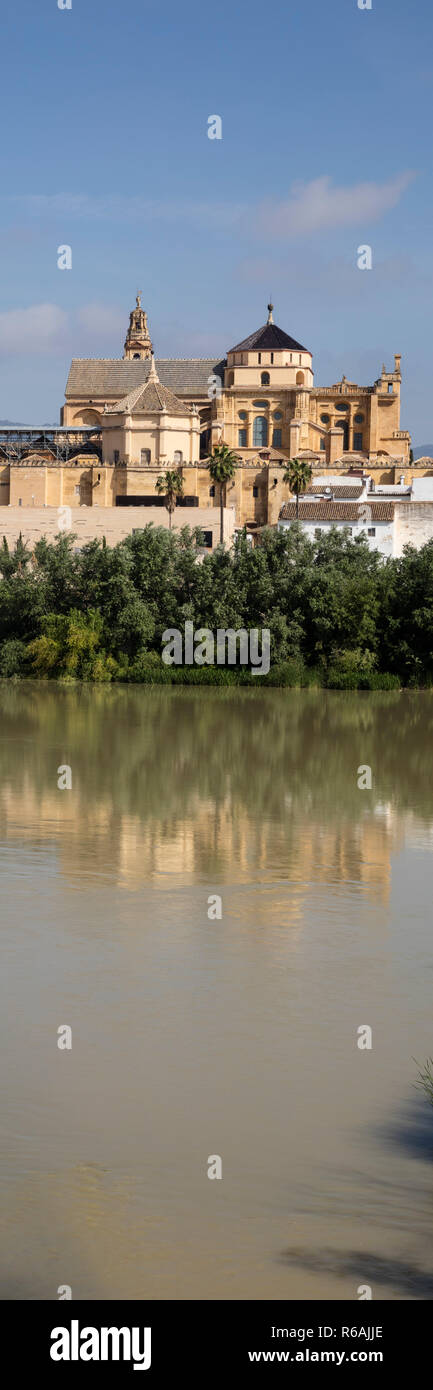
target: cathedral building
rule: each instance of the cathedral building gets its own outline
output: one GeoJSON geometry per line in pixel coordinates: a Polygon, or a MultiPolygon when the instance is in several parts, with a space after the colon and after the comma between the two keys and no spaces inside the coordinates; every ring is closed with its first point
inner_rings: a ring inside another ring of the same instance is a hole
{"type": "Polygon", "coordinates": [[[315,387],[312,351],[275,324],[270,303],[265,324],[228,350],[227,354],[218,358],[154,359],[147,317],[139,295],[131,313],[122,359],[75,359],[71,364],[62,416],[63,425],[94,425],[102,431],[102,465],[109,470],[104,491],[107,505],[122,505],[122,497],[154,497],[155,474],[173,463],[184,466],[186,494],[200,506],[210,506],[214,493],[204,461],[214,447],[223,441],[238,454],[240,466],[226,501],[236,507],[237,523],[256,525],[277,521],[280,507],[290,494],[281,479],[289,458],[307,457],[315,471],[370,468],[379,481],[395,482],[409,462],[410,434],[400,429],[401,356],[396,354],[392,373],[383,368],[374,385],[361,386],[345,378],[329,387],[315,387]]]}
{"type": "Polygon", "coordinates": [[[233,483],[227,486],[226,505],[234,510],[235,524],[255,529],[264,524],[275,524],[290,493],[282,478],[289,459],[296,457],[308,459],[315,475],[368,471],[377,483],[398,483],[403,470],[409,482],[410,434],[400,429],[401,356],[396,353],[392,372],[384,367],[373,385],[359,385],[344,377],[332,386],[316,387],[311,350],[274,323],[272,303],[268,305],[266,322],[217,358],[155,358],[147,315],[138,293],[126,334],[123,356],[116,359],[73,359],[61,414],[62,437],[73,441],[68,457],[33,447],[5,460],[0,468],[0,504],[54,506],[67,502],[75,506],[119,507],[164,505],[156,492],[156,479],[166,468],[182,467],[184,494],[181,505],[203,509],[219,507],[218,489],[211,482],[205,460],[216,445],[224,442],[238,455],[239,465],[233,483]]]}

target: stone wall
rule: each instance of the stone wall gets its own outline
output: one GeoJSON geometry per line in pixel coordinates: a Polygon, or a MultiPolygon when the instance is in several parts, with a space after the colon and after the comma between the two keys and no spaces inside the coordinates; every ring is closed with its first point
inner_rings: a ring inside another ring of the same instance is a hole
{"type": "MultiPolygon", "coordinates": [[[[116,497],[140,495],[155,496],[155,483],[161,471],[160,466],[105,466],[96,458],[80,456],[64,464],[25,463],[0,464],[0,532],[6,512],[21,505],[22,510],[54,509],[65,504],[76,510],[116,510],[116,497]]],[[[252,524],[261,525],[277,523],[282,506],[290,497],[289,486],[282,481],[287,462],[279,463],[275,458],[268,461],[260,457],[260,450],[239,450],[241,462],[233,480],[226,485],[226,510],[236,509],[236,525],[252,524]]],[[[412,481],[433,485],[433,460],[427,458],[406,467],[400,462],[384,459],[364,464],[364,471],[369,474],[377,485],[397,484],[403,474],[407,486],[412,481]]],[[[215,486],[211,497],[212,483],[204,460],[197,464],[183,465],[184,495],[197,497],[199,509],[214,513],[213,525],[219,525],[219,486],[215,486]]],[[[331,464],[324,458],[318,463],[313,461],[313,480],[345,476],[350,465],[350,456],[346,459],[340,455],[337,462],[331,464]]]]}
{"type": "MultiPolygon", "coordinates": [[[[73,532],[77,538],[77,546],[95,538],[101,539],[105,536],[108,545],[113,546],[136,529],[142,529],[149,524],[168,528],[169,522],[166,507],[128,507],[124,508],[86,507],[14,507],[1,508],[0,519],[0,545],[4,535],[11,546],[15,543],[20,533],[30,547],[43,536],[52,541],[61,533],[73,532]]],[[[177,507],[173,515],[173,530],[178,532],[184,526],[195,527],[200,526],[203,531],[212,531],[212,550],[220,541],[220,512],[215,508],[201,508],[177,507]]],[[[224,508],[224,541],[228,546],[232,543],[235,525],[235,513],[233,508],[224,508]]]]}

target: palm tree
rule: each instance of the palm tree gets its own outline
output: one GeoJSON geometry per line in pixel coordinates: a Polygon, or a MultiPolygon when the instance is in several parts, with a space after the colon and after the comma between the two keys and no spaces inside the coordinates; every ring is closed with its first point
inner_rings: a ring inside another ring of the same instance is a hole
{"type": "Polygon", "coordinates": [[[212,481],[218,484],[220,489],[220,544],[224,539],[224,510],[227,482],[233,478],[239,463],[238,458],[224,442],[215,447],[212,454],[209,458],[207,464],[212,481]]]}
{"type": "Polygon", "coordinates": [[[172,516],[176,506],[176,500],[178,496],[183,496],[184,488],[182,474],[180,469],[174,470],[167,470],[164,474],[159,476],[156,482],[156,490],[158,494],[165,496],[165,503],[169,516],[169,528],[172,529],[172,516]]]}
{"type": "Polygon", "coordinates": [[[298,520],[299,514],[299,493],[305,491],[308,484],[311,480],[312,474],[312,466],[305,460],[297,458],[289,461],[283,476],[283,482],[288,484],[291,492],[296,495],[296,517],[298,520]]]}

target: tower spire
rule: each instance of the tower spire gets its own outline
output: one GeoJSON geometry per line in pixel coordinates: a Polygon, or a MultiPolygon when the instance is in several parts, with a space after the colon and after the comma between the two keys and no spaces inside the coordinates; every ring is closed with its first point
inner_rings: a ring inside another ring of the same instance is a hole
{"type": "Polygon", "coordinates": [[[148,327],[147,316],[141,305],[141,291],[137,289],[136,298],[136,307],[130,312],[129,325],[124,346],[124,359],[148,359],[152,354],[152,344],[148,327]]]}
{"type": "Polygon", "coordinates": [[[274,306],[272,302],[270,302],[267,306],[268,310],[268,314],[267,323],[268,325],[273,324],[273,312],[274,306]]]}

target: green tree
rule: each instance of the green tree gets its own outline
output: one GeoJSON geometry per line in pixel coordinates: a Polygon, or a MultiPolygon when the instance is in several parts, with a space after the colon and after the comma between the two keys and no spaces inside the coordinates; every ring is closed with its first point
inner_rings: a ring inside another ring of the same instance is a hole
{"type": "Polygon", "coordinates": [[[283,482],[288,484],[291,492],[295,494],[296,498],[296,517],[298,520],[299,512],[299,493],[305,491],[312,476],[312,467],[307,461],[297,458],[290,460],[283,476],[283,482]]]}
{"type": "Polygon", "coordinates": [[[104,627],[102,614],[92,608],[85,614],[73,608],[68,614],[49,614],[44,619],[42,633],[28,645],[27,651],[32,663],[33,672],[42,677],[52,676],[70,679],[105,681],[110,680],[117,674],[117,663],[104,649],[104,627]]]}
{"type": "Polygon", "coordinates": [[[162,475],[160,475],[156,482],[156,490],[158,494],[165,496],[165,503],[169,516],[169,527],[171,530],[172,524],[172,516],[176,506],[176,501],[178,496],[183,496],[184,488],[182,474],[180,469],[168,470],[162,475]]]}
{"type": "Polygon", "coordinates": [[[302,683],[302,672],[315,673],[319,683],[344,688],[377,688],[382,676],[403,684],[433,687],[433,539],[418,551],[408,545],[400,557],[383,560],[378,551],[370,549],[365,536],[352,538],[346,528],[317,529],[313,538],[297,523],[283,532],[269,526],[261,531],[259,544],[252,550],[243,531],[230,550],[221,545],[197,561],[197,534],[186,527],[175,533],[167,527],[148,525],[111,548],[94,539],[74,552],[72,537],[61,536],[53,543],[41,539],[30,555],[21,542],[10,548],[0,545],[0,679],[30,675],[45,679],[93,681],[140,681],[170,679],[161,662],[161,640],[165,628],[181,628],[188,618],[196,628],[270,628],[274,684],[302,683]]]}
{"type": "Polygon", "coordinates": [[[219,484],[220,496],[220,544],[224,539],[224,518],[223,513],[226,497],[227,483],[233,479],[239,462],[238,458],[226,444],[222,443],[215,447],[208,461],[209,474],[213,482],[219,484]]]}

